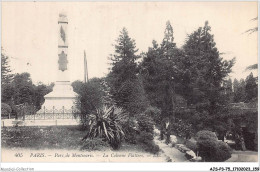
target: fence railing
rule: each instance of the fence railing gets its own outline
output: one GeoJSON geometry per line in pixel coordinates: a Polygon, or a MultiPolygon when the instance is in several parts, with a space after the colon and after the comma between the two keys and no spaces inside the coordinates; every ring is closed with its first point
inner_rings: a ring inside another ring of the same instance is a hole
{"type": "Polygon", "coordinates": [[[67,109],[63,107],[60,109],[56,109],[54,106],[52,109],[48,109],[44,107],[42,107],[42,109],[35,113],[23,114],[23,120],[49,120],[54,119],[52,120],[59,119],[80,119],[81,115],[80,110],[79,112],[76,108],[72,107],[69,109],[67,109]]]}

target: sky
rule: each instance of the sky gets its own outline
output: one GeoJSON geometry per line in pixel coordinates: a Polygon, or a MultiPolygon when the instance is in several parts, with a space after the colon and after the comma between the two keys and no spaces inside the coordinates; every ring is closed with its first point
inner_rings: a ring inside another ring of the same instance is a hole
{"type": "MultiPolygon", "coordinates": [[[[216,44],[219,52],[224,53],[223,58],[229,60],[236,57],[236,63],[230,76],[232,79],[237,78],[245,78],[251,71],[245,71],[246,67],[253,64],[258,63],[258,51],[257,32],[250,34],[243,34],[245,31],[258,25],[257,21],[250,20],[258,16],[257,9],[257,2],[2,2],[2,38],[1,42],[5,53],[10,57],[10,63],[13,73],[29,72],[34,83],[41,82],[47,84],[56,81],[58,65],[58,17],[60,12],[67,13],[68,23],[68,53],[70,81],[83,80],[84,76],[84,50],[86,50],[89,78],[105,76],[108,72],[109,54],[113,53],[115,41],[123,27],[127,29],[131,38],[135,39],[137,48],[139,49],[138,53],[146,52],[152,44],[152,40],[156,40],[159,44],[162,42],[167,21],[170,21],[174,31],[174,40],[179,48],[184,44],[188,34],[203,26],[205,21],[209,21],[216,44]]],[[[254,71],[255,76],[258,71],[254,71]]]]}

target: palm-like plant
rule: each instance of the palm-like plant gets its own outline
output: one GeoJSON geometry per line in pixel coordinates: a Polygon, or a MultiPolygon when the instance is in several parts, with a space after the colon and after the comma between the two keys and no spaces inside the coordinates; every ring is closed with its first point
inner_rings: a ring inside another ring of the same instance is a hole
{"type": "Polygon", "coordinates": [[[91,138],[89,139],[98,138],[102,138],[109,142],[113,149],[118,149],[124,136],[124,133],[122,128],[122,124],[125,119],[125,114],[122,109],[112,106],[108,108],[108,107],[104,106],[103,108],[97,109],[95,113],[89,115],[88,117],[88,121],[89,129],[88,133],[83,139],[91,138]]]}

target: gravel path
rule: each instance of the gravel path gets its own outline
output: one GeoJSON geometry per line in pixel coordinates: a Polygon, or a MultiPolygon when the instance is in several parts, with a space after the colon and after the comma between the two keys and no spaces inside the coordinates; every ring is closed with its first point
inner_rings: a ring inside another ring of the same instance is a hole
{"type": "Polygon", "coordinates": [[[160,154],[161,154],[161,156],[166,158],[166,161],[175,162],[189,162],[186,158],[184,153],[180,152],[177,148],[170,146],[172,145],[171,143],[167,145],[165,142],[165,140],[160,140],[160,132],[155,126],[154,134],[155,132],[155,136],[154,141],[160,148],[162,150],[160,154]]]}
{"type": "Polygon", "coordinates": [[[162,151],[161,155],[162,157],[166,157],[167,160],[170,160],[171,158],[171,162],[187,162],[188,160],[186,158],[184,153],[180,152],[177,148],[173,147],[171,147],[171,144],[167,145],[166,143],[165,145],[165,140],[160,140],[159,136],[156,136],[154,140],[155,143],[159,146],[162,151]]]}

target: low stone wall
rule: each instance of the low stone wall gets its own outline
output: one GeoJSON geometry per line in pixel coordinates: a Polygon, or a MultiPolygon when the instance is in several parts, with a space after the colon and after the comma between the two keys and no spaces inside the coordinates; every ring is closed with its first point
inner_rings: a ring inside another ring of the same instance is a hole
{"type": "Polygon", "coordinates": [[[75,125],[79,125],[80,123],[80,121],[76,119],[65,119],[47,120],[24,120],[26,121],[21,120],[9,119],[4,119],[6,120],[1,120],[1,127],[6,127],[23,126],[64,126],[75,125]]]}

